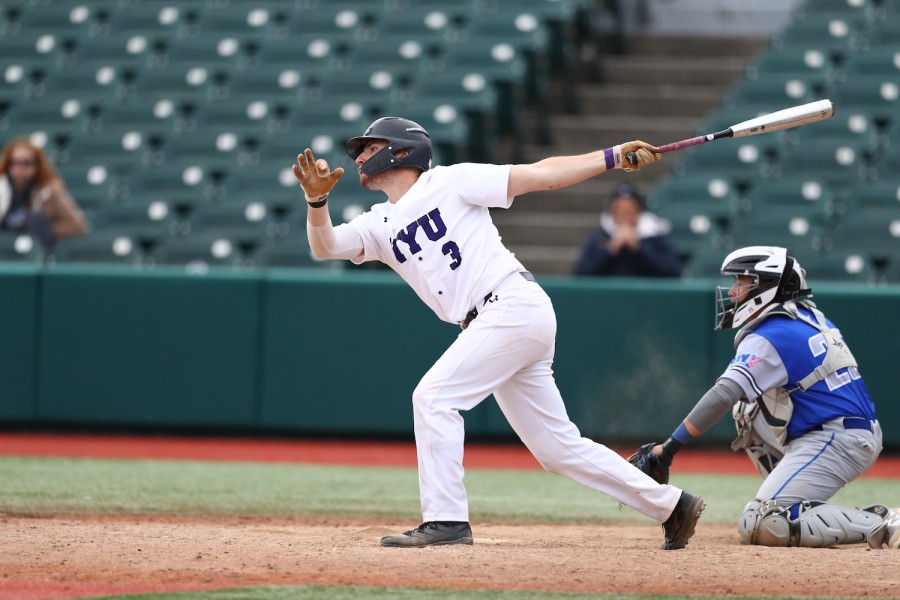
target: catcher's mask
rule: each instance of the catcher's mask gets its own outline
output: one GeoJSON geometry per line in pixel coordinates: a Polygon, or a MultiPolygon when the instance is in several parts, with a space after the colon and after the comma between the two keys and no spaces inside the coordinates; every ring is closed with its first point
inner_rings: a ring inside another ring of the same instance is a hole
{"type": "Polygon", "coordinates": [[[805,272],[794,258],[787,255],[787,249],[779,247],[753,246],[735,250],[724,259],[721,269],[723,275],[734,277],[735,282],[740,275],[750,277],[751,281],[739,299],[732,299],[728,294],[732,286],[727,287],[719,286],[716,290],[716,330],[738,327],[750,321],[763,308],[770,304],[784,302],[802,296],[812,296],[812,291],[806,287],[805,272]]]}
{"type": "Polygon", "coordinates": [[[430,169],[433,154],[431,141],[428,132],[416,122],[398,117],[382,117],[371,124],[362,136],[353,137],[346,142],[346,150],[349,157],[355,161],[369,142],[376,140],[384,140],[388,142],[387,146],[369,158],[360,169],[362,173],[370,177],[389,169],[399,167],[414,167],[424,172],[430,169]],[[395,155],[401,150],[405,150],[409,153],[400,159],[395,155]]]}

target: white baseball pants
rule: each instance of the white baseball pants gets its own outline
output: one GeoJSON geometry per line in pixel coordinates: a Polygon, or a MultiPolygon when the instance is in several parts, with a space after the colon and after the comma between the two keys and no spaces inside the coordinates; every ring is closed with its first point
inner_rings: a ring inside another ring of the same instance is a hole
{"type": "Polygon", "coordinates": [[[424,521],[469,521],[467,495],[463,484],[464,422],[459,411],[472,409],[492,393],[513,429],[544,468],[605,494],[660,522],[668,519],[682,492],[671,485],[659,485],[609,448],[583,437],[568,416],[551,369],[555,348],[556,318],[549,298],[539,285],[514,272],[494,289],[494,300],[478,308],[479,314],[424,376],[413,394],[415,436],[417,448],[421,508],[424,521]]]}

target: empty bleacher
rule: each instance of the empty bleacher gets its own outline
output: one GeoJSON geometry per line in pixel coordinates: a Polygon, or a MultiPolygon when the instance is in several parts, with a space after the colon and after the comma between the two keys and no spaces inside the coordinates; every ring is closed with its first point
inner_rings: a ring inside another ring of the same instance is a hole
{"type": "MultiPolygon", "coordinates": [[[[302,198],[289,166],[306,145],[335,166],[351,167],[342,143],[377,117],[393,112],[420,121],[433,135],[436,163],[533,160],[553,154],[640,137],[661,143],[719,129],[759,114],[828,96],[836,103],[833,120],[790,131],[699,146],[668,156],[660,169],[627,176],[647,190],[652,209],[670,220],[690,278],[716,275],[716,257],[740,243],[785,243],[811,260],[832,261],[828,277],[884,282],[900,270],[900,250],[893,236],[900,162],[898,93],[900,10],[893,0],[813,0],[800,3],[787,24],[750,59],[702,57],[707,48],[682,42],[673,56],[624,55],[601,64],[586,76],[573,35],[596,6],[588,0],[269,0],[251,3],[222,0],[174,3],[161,0],[6,2],[0,11],[0,139],[26,134],[43,144],[94,227],[84,240],[65,240],[51,257],[24,242],[6,241],[1,259],[132,262],[137,266],[204,262],[246,268],[292,265],[323,267],[305,253],[302,198]],[[865,240],[854,239],[877,219],[889,225],[865,240]],[[615,112],[625,103],[644,116],[629,119],[615,112]],[[734,80],[732,63],[740,60],[740,77],[734,80]],[[871,209],[867,198],[888,199],[871,209]]],[[[536,273],[568,273],[587,221],[574,213],[542,222],[545,212],[579,205],[574,191],[565,190],[497,218],[503,237],[536,273]]],[[[342,222],[380,199],[349,181],[342,181],[331,203],[332,219],[342,222]]],[[[606,177],[594,190],[617,183],[620,173],[606,177]]],[[[642,37],[639,52],[649,52],[655,41],[642,37]]]]}

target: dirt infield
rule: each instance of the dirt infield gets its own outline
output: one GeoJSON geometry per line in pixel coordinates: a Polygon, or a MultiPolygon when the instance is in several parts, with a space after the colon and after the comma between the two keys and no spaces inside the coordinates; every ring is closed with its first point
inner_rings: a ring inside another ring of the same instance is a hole
{"type": "Polygon", "coordinates": [[[652,525],[632,527],[488,524],[475,527],[476,545],[412,549],[381,548],[376,541],[382,534],[396,532],[402,524],[355,522],[315,522],[260,519],[171,519],[130,517],[94,519],[59,518],[43,519],[6,518],[2,520],[5,542],[17,552],[3,552],[0,558],[0,597],[32,600],[109,594],[286,584],[347,584],[447,588],[518,589],[558,591],[677,594],[731,594],[896,596],[900,587],[900,552],[852,546],[831,550],[757,548],[737,545],[732,526],[701,527],[685,551],[668,552],[656,549],[661,537],[661,528],[652,525]]]}
{"type": "MultiPolygon", "coordinates": [[[[738,545],[732,526],[702,526],[686,550],[673,552],[658,550],[662,530],[653,524],[635,526],[475,524],[475,545],[417,549],[380,548],[379,536],[400,531],[414,524],[339,520],[334,521],[257,518],[99,517],[25,518],[0,515],[0,597],[12,600],[45,600],[113,594],[208,589],[259,585],[344,584],[449,588],[514,589],[616,593],[818,595],[897,597],[900,589],[900,551],[873,551],[862,545],[827,550],[758,548],[738,545]]],[[[235,440],[201,440],[0,434],[0,454],[149,458],[186,458],[262,460],[285,462],[328,462],[342,464],[415,464],[415,451],[410,444],[319,443],[235,440]],[[338,448],[352,453],[343,463],[338,448]]],[[[539,468],[526,451],[507,447],[472,446],[466,454],[467,467],[539,468]]],[[[685,453],[678,467],[687,470],[749,472],[746,458],[728,454],[685,453]]],[[[900,475],[900,460],[884,460],[877,475],[900,475]]]]}

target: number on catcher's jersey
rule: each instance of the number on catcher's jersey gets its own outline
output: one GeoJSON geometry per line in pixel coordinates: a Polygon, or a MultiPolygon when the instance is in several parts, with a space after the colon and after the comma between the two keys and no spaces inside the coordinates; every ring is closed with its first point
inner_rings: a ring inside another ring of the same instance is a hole
{"type": "MultiPolygon", "coordinates": [[[[849,383],[854,380],[861,379],[856,367],[848,367],[845,369],[840,369],[827,375],[824,380],[828,386],[829,390],[833,391],[849,383]]],[[[808,343],[813,356],[817,357],[826,353],[828,349],[828,343],[823,333],[818,333],[809,338],[808,343]]],[[[832,331],[838,339],[842,339],[838,330],[833,328],[832,331]]]]}

